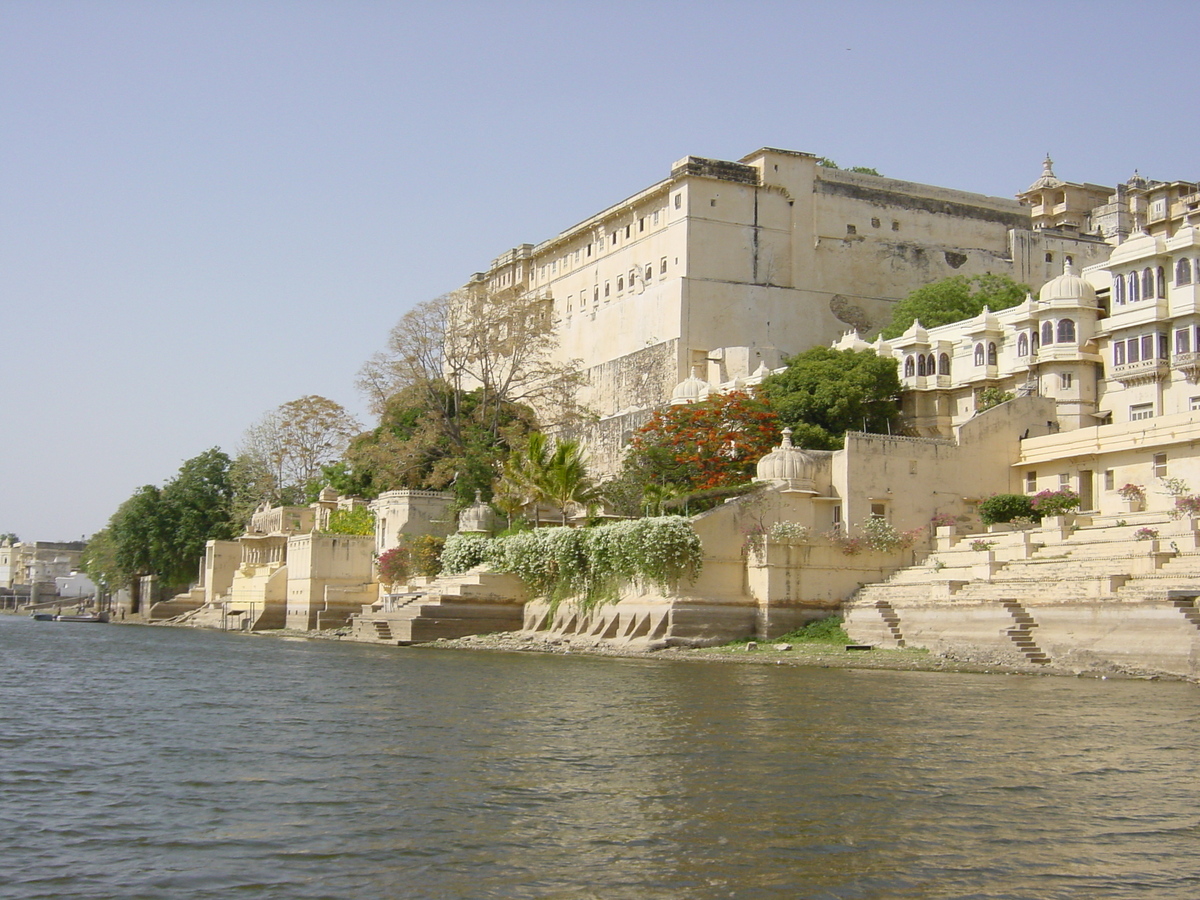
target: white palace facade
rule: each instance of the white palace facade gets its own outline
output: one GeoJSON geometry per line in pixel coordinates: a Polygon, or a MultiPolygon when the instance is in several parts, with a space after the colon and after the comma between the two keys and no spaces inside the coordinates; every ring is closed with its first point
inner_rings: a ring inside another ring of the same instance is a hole
{"type": "Polygon", "coordinates": [[[581,399],[601,420],[589,436],[591,455],[601,469],[612,469],[631,430],[693,373],[710,385],[751,378],[756,371],[779,367],[784,356],[835,341],[847,328],[866,335],[890,321],[893,304],[919,286],[955,274],[1001,273],[1037,287],[1061,272],[1065,255],[1082,265],[1104,261],[1112,248],[1087,220],[1067,221],[1054,206],[1075,211],[1112,190],[1083,184],[1061,203],[1047,196],[1047,213],[1035,215],[1028,198],[1004,199],[825,167],[814,154],[763,148],[736,162],[687,157],[674,164],[668,177],[539,244],[523,244],[495,259],[488,270],[474,276],[470,286],[541,302],[554,322],[561,361],[578,361],[588,382],[581,399]]]}

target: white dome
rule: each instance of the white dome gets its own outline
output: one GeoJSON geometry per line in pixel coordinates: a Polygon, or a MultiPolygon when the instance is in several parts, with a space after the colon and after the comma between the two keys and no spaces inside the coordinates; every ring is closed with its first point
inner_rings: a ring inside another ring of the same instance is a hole
{"type": "Polygon", "coordinates": [[[699,377],[694,369],[693,374],[677,385],[672,394],[670,403],[674,405],[694,403],[706,398],[711,390],[711,385],[699,377]]]}
{"type": "Polygon", "coordinates": [[[1096,292],[1093,286],[1075,272],[1073,264],[1069,262],[1064,266],[1064,273],[1044,285],[1039,292],[1039,301],[1046,302],[1064,300],[1072,300],[1087,301],[1087,305],[1096,305],[1096,292]]]}
{"type": "Polygon", "coordinates": [[[793,446],[791,439],[792,430],[785,427],[780,446],[762,457],[757,464],[757,480],[785,484],[789,490],[816,492],[815,487],[817,464],[817,458],[805,450],[793,446]]]}

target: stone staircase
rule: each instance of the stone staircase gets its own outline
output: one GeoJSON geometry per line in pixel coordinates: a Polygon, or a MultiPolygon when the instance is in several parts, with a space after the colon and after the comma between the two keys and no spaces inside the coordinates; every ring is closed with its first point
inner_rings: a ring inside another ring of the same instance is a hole
{"type": "Polygon", "coordinates": [[[377,602],[363,606],[362,612],[351,617],[350,639],[363,642],[405,645],[493,632],[520,630],[526,594],[524,586],[515,576],[475,569],[463,574],[413,579],[402,592],[388,595],[377,602]]]}
{"type": "Polygon", "coordinates": [[[1031,629],[1036,628],[1037,623],[1021,604],[1011,599],[1005,599],[1000,601],[1015,621],[1016,626],[1007,630],[1006,634],[1028,661],[1039,664],[1045,664],[1049,662],[1049,658],[1032,638],[1031,629]]]}

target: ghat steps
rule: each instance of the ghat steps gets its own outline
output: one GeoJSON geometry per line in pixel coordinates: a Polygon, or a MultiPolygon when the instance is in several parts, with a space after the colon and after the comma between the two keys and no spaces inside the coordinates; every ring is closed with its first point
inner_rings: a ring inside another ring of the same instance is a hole
{"type": "Polygon", "coordinates": [[[514,631],[521,627],[526,592],[522,583],[515,576],[472,569],[468,573],[410,580],[401,592],[387,595],[377,602],[363,606],[362,612],[351,617],[350,639],[363,642],[402,645],[497,631],[514,631]]]}
{"type": "Polygon", "coordinates": [[[924,647],[944,652],[985,652],[999,661],[1099,665],[1200,677],[1200,535],[1196,520],[1140,515],[1134,523],[1112,518],[1049,521],[1044,527],[1027,531],[959,536],[940,534],[937,548],[918,564],[899,571],[885,581],[862,587],[846,606],[846,628],[855,641],[886,647],[924,647]]]}

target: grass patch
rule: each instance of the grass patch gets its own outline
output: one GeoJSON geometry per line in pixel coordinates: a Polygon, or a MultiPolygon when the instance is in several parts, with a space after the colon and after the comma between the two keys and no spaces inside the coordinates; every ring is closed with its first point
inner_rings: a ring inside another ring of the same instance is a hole
{"type": "Polygon", "coordinates": [[[844,645],[852,642],[842,627],[843,617],[836,615],[813,621],[790,633],[774,639],[774,643],[789,643],[798,644],[802,643],[836,645],[844,645]]]}

